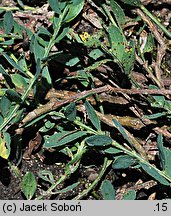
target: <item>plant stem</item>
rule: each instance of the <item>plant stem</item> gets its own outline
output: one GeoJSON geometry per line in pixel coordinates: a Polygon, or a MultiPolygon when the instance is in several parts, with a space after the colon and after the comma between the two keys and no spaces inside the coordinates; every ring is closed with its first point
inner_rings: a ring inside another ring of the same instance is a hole
{"type": "Polygon", "coordinates": [[[159,169],[152,165],[142,157],[134,151],[131,151],[125,148],[121,145],[115,141],[114,142],[114,139],[112,144],[115,148],[116,147],[122,150],[123,150],[124,154],[125,152],[126,154],[131,156],[135,158],[140,162],[152,168],[153,169],[155,169],[159,174],[170,182],[171,182],[171,177],[170,177],[164,173],[165,172],[159,170],[159,169]]]}
{"type": "Polygon", "coordinates": [[[142,4],[140,7],[143,12],[154,21],[159,28],[170,38],[171,38],[171,32],[170,32],[158,21],[156,17],[151,14],[142,4]]]}
{"type": "MultiPolygon", "coordinates": [[[[0,126],[0,131],[2,131],[9,122],[14,118],[17,113],[18,109],[20,108],[20,104],[17,104],[11,112],[7,118],[5,118],[3,122],[0,126]]],[[[26,98],[32,87],[33,86],[36,79],[35,77],[34,77],[31,82],[27,89],[24,93],[21,98],[23,102],[24,102],[24,101],[26,98]]]]}
{"type": "Polygon", "coordinates": [[[59,23],[57,25],[56,30],[55,28],[54,33],[50,41],[46,50],[45,51],[43,58],[47,58],[51,50],[51,49],[55,43],[56,38],[58,34],[62,24],[62,22],[65,16],[68,9],[67,5],[64,9],[64,12],[63,10],[62,14],[59,15],[59,23]]]}
{"type": "Polygon", "coordinates": [[[84,128],[85,129],[90,133],[92,133],[98,135],[98,132],[94,130],[90,127],[86,125],[80,121],[76,120],[74,120],[74,123],[80,127],[80,128],[84,128]]]}
{"type": "MultiPolygon", "coordinates": [[[[100,133],[94,130],[90,127],[86,125],[80,121],[76,119],[76,121],[75,119],[73,123],[80,127],[80,128],[84,128],[86,130],[90,133],[92,133],[97,135],[100,133]]],[[[57,116],[61,118],[66,119],[66,118],[63,113],[59,112],[55,114],[57,116]]]]}
{"type": "Polygon", "coordinates": [[[58,185],[65,180],[68,176],[64,174],[65,175],[62,175],[58,181],[54,184],[43,194],[37,197],[35,200],[40,200],[45,196],[52,193],[50,192],[55,189],[57,186],[58,185]]]}
{"type": "Polygon", "coordinates": [[[0,7],[0,10],[10,11],[19,10],[21,9],[18,7],[4,7],[6,6],[2,7],[4,6],[0,7]]]}
{"type": "Polygon", "coordinates": [[[0,131],[2,131],[9,122],[14,118],[16,114],[18,109],[19,109],[20,105],[18,104],[17,104],[12,111],[8,117],[4,119],[3,123],[0,125],[0,131]]]}
{"type": "Polygon", "coordinates": [[[108,7],[107,9],[105,4],[103,4],[101,5],[103,10],[106,14],[110,20],[112,24],[116,27],[118,27],[116,23],[108,9],[108,7]]]}
{"type": "Polygon", "coordinates": [[[79,147],[78,146],[77,152],[74,156],[74,157],[70,162],[66,164],[65,172],[59,179],[58,181],[51,185],[51,186],[48,190],[44,192],[45,193],[41,195],[36,198],[36,200],[39,200],[43,198],[44,196],[54,194],[52,191],[58,186],[56,185],[58,185],[67,179],[68,177],[69,176],[77,170],[79,166],[80,162],[81,159],[83,154],[84,154],[86,150],[85,146],[85,142],[83,141],[79,147]],[[71,172],[71,168],[73,164],[73,169],[71,172]]]}
{"type": "MultiPolygon", "coordinates": [[[[56,29],[55,30],[53,35],[50,41],[46,50],[43,58],[49,57],[48,56],[50,51],[52,47],[55,43],[56,38],[58,34],[64,17],[65,16],[68,9],[68,7],[65,7],[64,11],[63,12],[60,16],[60,19],[56,29]]],[[[18,103],[14,108],[10,114],[4,121],[1,125],[0,127],[0,131],[2,131],[5,127],[15,116],[20,106],[18,103]]],[[[25,92],[21,99],[22,99],[23,102],[26,98],[34,83],[36,79],[34,77],[28,88],[25,92]]],[[[43,66],[42,64],[41,67],[40,72],[43,66]]]]}
{"type": "Polygon", "coordinates": [[[79,200],[86,196],[91,190],[95,188],[99,181],[100,181],[106,170],[112,162],[112,160],[108,160],[105,156],[103,166],[96,180],[94,180],[94,182],[89,186],[91,187],[89,187],[81,193],[74,198],[73,200],[79,200]]]}

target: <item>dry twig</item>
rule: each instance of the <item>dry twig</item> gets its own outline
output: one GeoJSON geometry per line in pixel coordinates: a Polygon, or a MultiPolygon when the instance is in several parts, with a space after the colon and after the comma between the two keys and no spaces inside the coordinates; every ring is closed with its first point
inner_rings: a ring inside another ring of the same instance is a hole
{"type": "Polygon", "coordinates": [[[104,92],[118,93],[136,95],[134,94],[151,95],[171,95],[171,90],[159,89],[127,89],[115,88],[108,85],[101,87],[86,91],[84,91],[73,96],[67,98],[67,99],[60,101],[56,101],[56,97],[51,100],[46,104],[39,107],[31,112],[25,117],[20,125],[21,128],[23,126],[32,120],[36,118],[41,115],[56,109],[64,105],[81,99],[89,96],[93,94],[96,94],[104,92]]]}
{"type": "MultiPolygon", "coordinates": [[[[166,52],[167,47],[164,39],[161,34],[158,30],[157,26],[139,9],[136,10],[136,11],[138,15],[142,18],[144,22],[146,22],[152,33],[157,41],[158,41],[159,45],[157,47],[157,56],[156,61],[154,65],[156,77],[158,81],[158,82],[152,77],[154,80],[158,85],[160,88],[164,86],[161,78],[162,71],[161,73],[161,68],[160,68],[162,60],[166,52]]],[[[149,72],[149,70],[146,71],[149,72]]]]}

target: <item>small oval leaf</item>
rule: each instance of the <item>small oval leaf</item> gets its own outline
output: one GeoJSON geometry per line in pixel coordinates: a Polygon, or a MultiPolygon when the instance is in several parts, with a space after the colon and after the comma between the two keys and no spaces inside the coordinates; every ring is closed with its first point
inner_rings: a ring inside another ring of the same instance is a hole
{"type": "Polygon", "coordinates": [[[113,186],[109,180],[104,180],[102,183],[100,188],[101,190],[102,195],[104,200],[115,200],[115,190],[113,186]]]}
{"type": "Polygon", "coordinates": [[[21,187],[22,191],[28,200],[30,200],[33,196],[37,188],[37,184],[36,179],[33,173],[31,172],[27,172],[24,176],[21,183],[21,187]]]}
{"type": "Polygon", "coordinates": [[[136,159],[133,158],[133,157],[126,155],[122,155],[124,156],[120,156],[116,157],[115,161],[113,163],[112,168],[115,169],[125,169],[130,167],[131,166],[132,166],[137,163],[136,159]]]}
{"type": "Polygon", "coordinates": [[[66,106],[64,113],[64,114],[69,121],[74,121],[76,117],[76,112],[77,114],[76,110],[76,106],[75,102],[71,102],[68,106],[66,106]]]}
{"type": "Polygon", "coordinates": [[[63,10],[66,5],[66,2],[62,2],[57,0],[48,0],[50,7],[56,12],[54,13],[60,14],[62,10],[63,10]]]}
{"type": "Polygon", "coordinates": [[[12,30],[14,22],[12,12],[11,11],[7,11],[4,16],[4,24],[3,22],[4,26],[4,29],[6,34],[10,34],[12,30]]]}
{"type": "Polygon", "coordinates": [[[94,109],[88,101],[85,101],[85,107],[91,122],[92,122],[92,123],[97,130],[100,130],[101,128],[99,119],[94,109]]]}
{"type": "Polygon", "coordinates": [[[25,90],[28,86],[26,81],[22,75],[18,74],[12,74],[11,77],[11,79],[15,86],[21,89],[25,88],[25,90]]]}
{"type": "Polygon", "coordinates": [[[86,140],[86,143],[90,146],[106,146],[111,145],[112,141],[113,140],[109,137],[105,135],[94,135],[90,137],[89,136],[86,140]]]}
{"type": "Polygon", "coordinates": [[[81,137],[85,135],[86,135],[87,132],[85,131],[80,131],[74,132],[74,130],[72,134],[72,131],[64,131],[62,132],[53,134],[53,135],[47,138],[45,138],[45,142],[43,146],[46,148],[49,148],[56,147],[64,145],[81,137]]]}
{"type": "Polygon", "coordinates": [[[125,193],[127,194],[124,194],[123,199],[124,200],[135,200],[136,198],[136,191],[134,190],[130,190],[125,193]]]}
{"type": "Polygon", "coordinates": [[[9,111],[10,111],[11,105],[11,101],[5,96],[3,96],[0,101],[0,108],[2,116],[5,117],[7,116],[9,111]]]}

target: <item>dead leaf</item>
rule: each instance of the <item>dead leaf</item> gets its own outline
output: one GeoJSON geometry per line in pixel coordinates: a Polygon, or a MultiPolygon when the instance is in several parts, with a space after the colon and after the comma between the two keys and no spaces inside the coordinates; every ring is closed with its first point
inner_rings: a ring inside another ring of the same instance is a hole
{"type": "Polygon", "coordinates": [[[148,200],[156,200],[156,192],[155,192],[151,194],[148,198],[148,200]]]}
{"type": "Polygon", "coordinates": [[[30,159],[32,152],[38,149],[41,143],[42,139],[42,137],[39,133],[38,131],[36,134],[36,137],[29,141],[29,143],[28,147],[25,151],[23,155],[23,159],[28,160],[30,159]]]}

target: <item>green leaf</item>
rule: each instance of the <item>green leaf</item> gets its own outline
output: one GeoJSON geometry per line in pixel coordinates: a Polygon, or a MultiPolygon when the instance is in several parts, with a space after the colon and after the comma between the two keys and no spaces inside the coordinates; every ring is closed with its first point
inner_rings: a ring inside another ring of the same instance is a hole
{"type": "Polygon", "coordinates": [[[86,143],[90,146],[106,146],[111,145],[112,141],[113,140],[109,137],[105,135],[95,135],[91,136],[87,138],[86,139],[86,143]]]}
{"type": "Polygon", "coordinates": [[[23,109],[17,111],[16,115],[15,116],[11,121],[12,124],[19,122],[21,119],[24,111],[24,107],[23,109]]]}
{"type": "Polygon", "coordinates": [[[164,166],[165,164],[164,171],[171,179],[171,150],[166,148],[165,146],[163,149],[164,151],[165,159],[165,163],[164,166]]]}
{"type": "Polygon", "coordinates": [[[4,123],[3,122],[3,118],[0,114],[0,124],[4,123]]]}
{"type": "Polygon", "coordinates": [[[33,173],[31,172],[27,172],[24,176],[21,183],[21,187],[22,191],[27,199],[30,200],[33,196],[37,188],[37,184],[36,179],[33,173]]]}
{"type": "Polygon", "coordinates": [[[38,116],[38,117],[34,119],[29,122],[28,121],[25,125],[25,127],[29,127],[41,120],[45,118],[45,117],[49,115],[48,113],[43,114],[45,115],[38,116]]]}
{"type": "Polygon", "coordinates": [[[53,19],[53,29],[55,33],[55,29],[59,27],[60,24],[61,26],[61,17],[58,17],[54,16],[53,19]]]}
{"type": "Polygon", "coordinates": [[[65,27],[62,31],[57,37],[55,41],[57,43],[63,39],[65,37],[69,30],[69,27],[65,27]]]}
{"type": "Polygon", "coordinates": [[[153,97],[155,100],[155,102],[151,103],[151,106],[154,107],[163,108],[165,103],[165,97],[163,96],[153,96],[153,97]]]}
{"type": "Polygon", "coordinates": [[[169,100],[165,100],[165,102],[164,109],[166,109],[170,114],[171,112],[171,102],[169,100]]]}
{"type": "Polygon", "coordinates": [[[30,50],[34,55],[36,63],[38,59],[42,60],[45,52],[45,47],[44,47],[40,44],[38,39],[40,38],[36,35],[33,35],[30,42],[30,50]]]}
{"type": "Polygon", "coordinates": [[[144,115],[145,118],[151,119],[155,119],[160,117],[168,115],[167,114],[167,112],[160,112],[162,113],[157,113],[149,115],[144,115]]]}
{"type": "Polygon", "coordinates": [[[77,17],[77,16],[81,11],[83,8],[84,4],[84,0],[76,0],[78,1],[73,1],[73,3],[69,5],[68,6],[69,9],[68,12],[63,21],[65,23],[72,21],[73,19],[77,17]]]}
{"type": "MultiPolygon", "coordinates": [[[[93,37],[93,35],[86,38],[86,40],[84,40],[84,36],[84,34],[82,38],[84,41],[84,44],[88,47],[92,47],[90,48],[95,47],[99,47],[101,44],[100,37],[103,35],[99,32],[101,31],[97,32],[100,34],[98,35],[94,35],[93,37]]],[[[82,40],[78,43],[83,43],[82,40]]]]}
{"type": "Polygon", "coordinates": [[[45,181],[46,181],[52,184],[55,182],[52,172],[48,170],[41,170],[38,172],[38,176],[45,181]]]}
{"type": "Polygon", "coordinates": [[[36,68],[36,72],[34,76],[35,81],[38,77],[41,71],[41,61],[39,57],[37,60],[36,68]]]}
{"type": "Polygon", "coordinates": [[[9,89],[8,90],[7,89],[5,93],[8,99],[13,102],[13,101],[17,103],[21,103],[22,101],[21,97],[15,90],[9,89]]]}
{"type": "Polygon", "coordinates": [[[48,36],[52,36],[52,34],[45,28],[41,26],[40,27],[38,33],[38,35],[42,35],[40,34],[48,36]]]}
{"type": "Polygon", "coordinates": [[[87,134],[88,133],[84,131],[80,131],[71,133],[73,131],[62,131],[64,132],[56,133],[55,133],[51,136],[47,138],[45,136],[45,141],[43,147],[45,148],[58,147],[69,143],[87,134]]]}
{"type": "MultiPolygon", "coordinates": [[[[27,71],[29,70],[27,65],[27,61],[25,57],[25,56],[22,55],[22,59],[21,57],[18,61],[19,66],[25,71],[26,71],[27,71]]],[[[24,77],[26,76],[22,77],[25,79],[26,82],[28,80],[24,77]]],[[[28,76],[27,73],[27,72],[26,73],[25,75],[28,76]]],[[[30,78],[31,77],[29,77],[29,78],[30,78]]]]}
{"type": "Polygon", "coordinates": [[[57,52],[48,56],[48,57],[43,58],[43,61],[49,61],[55,59],[55,61],[60,62],[58,63],[66,64],[66,61],[67,63],[70,59],[71,61],[71,55],[66,53],[63,53],[63,51],[58,51],[60,52],[57,52]]]}
{"type": "Polygon", "coordinates": [[[0,90],[0,97],[4,96],[5,94],[6,89],[2,88],[0,90]]]}
{"type": "Polygon", "coordinates": [[[0,45],[13,45],[14,43],[14,39],[9,39],[11,40],[5,40],[7,41],[0,42],[0,45]]]}
{"type": "Polygon", "coordinates": [[[149,166],[143,163],[140,163],[140,164],[144,171],[145,171],[151,176],[162,184],[165,185],[169,186],[170,184],[165,178],[158,173],[156,169],[155,169],[151,166],[149,166]]]}
{"type": "Polygon", "coordinates": [[[112,167],[114,169],[125,169],[130,167],[136,164],[137,162],[137,160],[132,157],[127,155],[122,155],[124,156],[120,156],[116,157],[115,161],[113,162],[112,167]]]}
{"type": "Polygon", "coordinates": [[[112,9],[113,12],[117,21],[118,25],[121,27],[124,25],[126,20],[125,15],[123,10],[118,3],[113,0],[110,0],[110,2],[112,9]]]}
{"type": "Polygon", "coordinates": [[[72,67],[76,65],[80,60],[78,57],[75,57],[66,62],[66,66],[72,67]]]}
{"type": "Polygon", "coordinates": [[[122,150],[112,147],[110,147],[104,150],[104,152],[108,154],[117,154],[122,152],[122,150]]]}
{"type": "Polygon", "coordinates": [[[67,187],[61,190],[59,190],[55,192],[52,193],[55,194],[59,194],[66,193],[72,190],[77,187],[80,183],[81,182],[76,182],[78,183],[75,183],[71,185],[70,185],[67,187]]]}
{"type": "Polygon", "coordinates": [[[123,199],[124,200],[135,200],[136,198],[136,191],[134,190],[130,190],[125,193],[127,194],[124,194],[123,199]]]}
{"type": "Polygon", "coordinates": [[[143,50],[143,54],[144,53],[152,52],[155,48],[155,43],[154,38],[152,33],[149,33],[147,37],[147,41],[143,50]]]}
{"type": "Polygon", "coordinates": [[[121,124],[116,120],[114,119],[112,119],[113,122],[116,127],[122,135],[129,143],[132,147],[132,144],[125,131],[121,124]]]}
{"type": "Polygon", "coordinates": [[[125,72],[125,73],[129,75],[134,65],[135,59],[135,43],[132,41],[131,40],[130,46],[126,47],[121,61],[122,63],[123,68],[125,72]]]}
{"type": "Polygon", "coordinates": [[[9,133],[5,132],[5,134],[4,132],[2,136],[0,133],[0,157],[5,158],[3,159],[8,159],[8,158],[10,154],[11,148],[10,146],[11,142],[11,138],[9,133]]]}
{"type": "Polygon", "coordinates": [[[38,36],[38,33],[37,36],[37,40],[40,46],[44,47],[43,48],[48,46],[49,42],[49,40],[48,39],[44,40],[42,37],[38,36]]]}
{"type": "Polygon", "coordinates": [[[8,132],[4,132],[4,138],[7,148],[10,149],[11,139],[11,137],[9,133],[8,132]]]}
{"type": "Polygon", "coordinates": [[[7,118],[7,115],[10,109],[11,105],[11,101],[5,96],[3,96],[0,101],[0,109],[1,113],[5,119],[6,116],[7,118]]]}
{"type": "Polygon", "coordinates": [[[48,0],[50,7],[58,14],[60,14],[63,9],[65,8],[66,4],[65,0],[64,2],[62,2],[58,0],[48,0]]]}
{"type": "Polygon", "coordinates": [[[6,34],[10,34],[12,30],[14,22],[12,12],[11,11],[7,11],[4,16],[4,24],[3,22],[4,26],[4,29],[6,34]]]}
{"type": "Polygon", "coordinates": [[[124,51],[125,53],[125,41],[126,43],[124,36],[123,37],[122,33],[119,28],[111,24],[108,29],[109,36],[109,40],[111,48],[111,51],[116,58],[121,62],[122,62],[124,51]]]}
{"type": "MultiPolygon", "coordinates": [[[[153,96],[153,97],[155,101],[156,102],[152,102],[151,105],[153,107],[164,108],[165,102],[165,97],[162,95],[158,96],[153,96]]],[[[157,86],[153,85],[149,85],[149,89],[159,89],[157,86]]]]}
{"type": "Polygon", "coordinates": [[[100,189],[104,200],[115,200],[115,190],[113,186],[109,180],[104,180],[101,185],[100,189]]]}
{"type": "Polygon", "coordinates": [[[5,70],[1,64],[0,67],[0,71],[5,79],[10,88],[13,88],[14,86],[14,84],[13,84],[10,76],[5,70]]]}
{"type": "Polygon", "coordinates": [[[165,154],[163,143],[163,137],[160,133],[157,138],[157,144],[159,152],[159,156],[161,164],[162,169],[166,168],[165,167],[165,163],[166,159],[165,154]]]}
{"type": "Polygon", "coordinates": [[[83,70],[81,70],[77,72],[77,76],[79,81],[80,81],[83,86],[87,87],[90,83],[89,79],[90,81],[89,76],[90,78],[90,73],[87,73],[83,70]]]}
{"type": "Polygon", "coordinates": [[[70,104],[65,107],[64,114],[69,121],[74,121],[76,119],[77,109],[76,111],[76,106],[75,102],[71,102],[70,104]]]}
{"type": "Polygon", "coordinates": [[[88,101],[85,101],[85,104],[84,104],[90,120],[94,126],[97,130],[101,130],[101,127],[99,119],[94,109],[88,101]]]}
{"type": "Polygon", "coordinates": [[[48,66],[44,66],[46,67],[43,67],[42,72],[42,79],[45,79],[45,85],[47,85],[49,89],[49,86],[52,86],[52,81],[49,71],[48,66]]]}
{"type": "Polygon", "coordinates": [[[96,60],[104,55],[104,53],[99,49],[93,49],[89,54],[89,56],[95,60],[96,60]]]}
{"type": "Polygon", "coordinates": [[[141,0],[120,0],[126,4],[133,6],[138,7],[142,5],[141,0]]]}
{"type": "Polygon", "coordinates": [[[46,121],[44,126],[39,129],[39,131],[44,133],[47,132],[52,129],[55,125],[55,123],[50,121],[46,121]]]}
{"type": "Polygon", "coordinates": [[[23,37],[23,31],[25,31],[29,39],[31,39],[31,38],[33,34],[33,32],[29,29],[24,26],[20,25],[19,23],[14,20],[14,34],[19,35],[22,39],[23,37]]]}
{"type": "Polygon", "coordinates": [[[24,77],[19,74],[12,74],[11,77],[11,79],[15,86],[21,89],[23,89],[24,87],[26,90],[28,86],[26,81],[24,77]]]}
{"type": "Polygon", "coordinates": [[[1,53],[8,62],[16,69],[25,74],[25,72],[13,59],[6,54],[6,53],[3,52],[1,53]]]}

